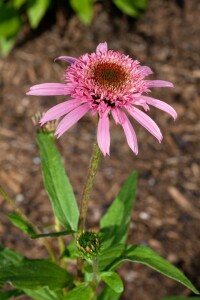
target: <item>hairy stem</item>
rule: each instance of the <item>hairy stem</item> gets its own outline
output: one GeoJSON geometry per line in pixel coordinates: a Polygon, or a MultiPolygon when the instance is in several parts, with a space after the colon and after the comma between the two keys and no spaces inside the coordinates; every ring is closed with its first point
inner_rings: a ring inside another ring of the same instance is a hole
{"type": "Polygon", "coordinates": [[[98,259],[96,256],[93,260],[93,277],[92,281],[95,287],[97,286],[98,282],[98,259]]]}
{"type": "Polygon", "coordinates": [[[83,191],[81,205],[79,223],[78,228],[80,232],[83,232],[84,231],[86,218],[88,208],[88,204],[90,197],[91,191],[93,186],[94,178],[96,174],[99,163],[101,156],[101,152],[96,142],[93,147],[93,151],[91,159],[87,176],[85,184],[83,191]]]}
{"type": "Polygon", "coordinates": [[[93,290],[93,294],[90,299],[91,300],[95,300],[96,298],[96,290],[99,283],[99,274],[98,263],[98,259],[96,256],[93,260],[92,266],[93,270],[93,275],[92,280],[90,284],[93,290]]]}
{"type": "MultiPolygon", "coordinates": [[[[101,156],[101,152],[99,148],[97,143],[95,143],[93,147],[93,151],[90,162],[87,176],[85,184],[83,191],[81,204],[79,221],[78,228],[79,232],[83,232],[84,231],[87,213],[88,208],[88,204],[90,197],[91,192],[97,170],[101,156]]],[[[77,260],[77,274],[79,279],[81,279],[83,275],[82,273],[83,265],[83,260],[79,258],[77,260]]]]}
{"type": "MultiPolygon", "coordinates": [[[[38,227],[33,224],[24,213],[16,204],[14,201],[7,193],[3,188],[4,187],[0,186],[0,193],[8,203],[12,206],[15,211],[21,218],[25,223],[31,227],[36,234],[40,234],[41,232],[38,227]]],[[[52,261],[56,261],[56,259],[52,249],[50,245],[46,239],[43,239],[44,246],[45,246],[52,260],[52,261]]]]}

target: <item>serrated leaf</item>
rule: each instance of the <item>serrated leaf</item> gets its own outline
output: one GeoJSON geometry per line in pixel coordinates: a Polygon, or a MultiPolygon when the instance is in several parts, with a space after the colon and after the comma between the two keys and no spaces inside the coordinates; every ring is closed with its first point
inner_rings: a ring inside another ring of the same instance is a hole
{"type": "Polygon", "coordinates": [[[122,293],[124,289],[122,280],[121,279],[117,273],[110,271],[108,272],[104,272],[100,274],[101,279],[116,293],[122,293]]]}
{"type": "Polygon", "coordinates": [[[11,37],[17,34],[17,33],[21,27],[21,20],[17,10],[16,10],[8,5],[6,5],[2,4],[1,6],[0,4],[0,37],[11,37]]]}
{"type": "Polygon", "coordinates": [[[92,19],[93,12],[93,8],[94,0],[70,0],[70,4],[73,9],[76,13],[82,22],[86,24],[90,24],[92,19]]]}
{"type": "Polygon", "coordinates": [[[72,275],[54,263],[47,260],[32,260],[24,259],[20,264],[16,265],[9,265],[0,267],[0,284],[5,284],[3,283],[9,282],[17,288],[24,289],[35,289],[47,286],[51,289],[55,290],[63,288],[71,284],[72,282],[72,275]]]}
{"type": "Polygon", "coordinates": [[[129,226],[131,218],[132,209],[134,204],[135,198],[137,179],[137,173],[133,172],[128,178],[119,193],[115,199],[112,203],[107,212],[103,217],[100,222],[100,233],[102,233],[103,239],[103,247],[106,248],[116,245],[116,244],[125,243],[128,233],[129,226]]]}
{"type": "Polygon", "coordinates": [[[93,292],[92,288],[86,283],[83,283],[81,284],[66,294],[63,298],[63,300],[82,300],[91,299],[93,292]]]}
{"type": "Polygon", "coordinates": [[[14,225],[18,228],[22,230],[23,232],[29,234],[27,235],[31,235],[35,234],[35,232],[31,226],[26,223],[25,222],[17,213],[10,213],[9,215],[8,213],[8,218],[11,222],[14,225]]]}
{"type": "Polygon", "coordinates": [[[65,230],[67,231],[55,232],[40,234],[32,234],[31,237],[33,239],[43,238],[50,237],[56,237],[68,235],[74,233],[76,233],[72,230],[65,230]]]}
{"type": "Polygon", "coordinates": [[[60,295],[54,291],[52,291],[47,287],[44,288],[36,290],[24,289],[24,291],[28,296],[33,297],[34,300],[63,300],[63,298],[62,296],[58,296],[60,295]]]}
{"type": "Polygon", "coordinates": [[[50,4],[50,0],[34,0],[29,3],[31,3],[27,10],[29,20],[32,28],[37,28],[41,20],[45,14],[50,4]]]}
{"type": "Polygon", "coordinates": [[[144,264],[155,270],[172,279],[179,282],[194,292],[194,293],[199,294],[199,292],[185,275],[178,269],[167,261],[161,257],[155,252],[149,248],[142,245],[128,245],[122,254],[121,257],[116,258],[116,260],[109,266],[109,270],[114,270],[125,261],[128,261],[140,263],[144,264]]]}
{"type": "Polygon", "coordinates": [[[36,140],[39,147],[41,159],[43,179],[45,188],[49,196],[52,206],[55,215],[62,224],[68,229],[76,231],[77,229],[79,214],[78,208],[73,191],[72,187],[66,174],[63,165],[61,161],[61,157],[57,149],[54,144],[52,137],[46,133],[41,132],[37,134],[36,140]]]}
{"type": "Polygon", "coordinates": [[[109,286],[105,286],[105,287],[102,292],[98,297],[98,300],[119,300],[121,295],[121,293],[117,293],[112,290],[109,286]]]}

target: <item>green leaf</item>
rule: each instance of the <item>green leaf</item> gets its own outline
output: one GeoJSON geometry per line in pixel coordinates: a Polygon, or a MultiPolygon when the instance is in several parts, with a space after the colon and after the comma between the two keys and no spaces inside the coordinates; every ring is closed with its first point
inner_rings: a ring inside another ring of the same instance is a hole
{"type": "Polygon", "coordinates": [[[37,28],[41,20],[45,14],[49,6],[51,1],[49,0],[34,0],[30,2],[31,4],[27,11],[29,20],[32,28],[37,28]]]}
{"type": "Polygon", "coordinates": [[[66,294],[63,298],[63,300],[82,300],[91,299],[93,292],[92,288],[87,284],[89,283],[83,283],[81,284],[66,294]]]}
{"type": "Polygon", "coordinates": [[[6,291],[4,292],[0,291],[0,299],[3,300],[8,300],[12,298],[12,297],[16,297],[24,294],[24,292],[22,291],[16,290],[12,290],[10,291],[6,291]]]}
{"type": "Polygon", "coordinates": [[[17,9],[18,9],[28,0],[13,0],[13,6],[17,9]]]}
{"type": "Polygon", "coordinates": [[[10,213],[8,216],[8,218],[12,223],[14,225],[18,228],[22,230],[23,232],[29,234],[27,235],[31,235],[35,234],[35,232],[31,226],[26,223],[25,222],[17,213],[10,213]]]}
{"type": "Polygon", "coordinates": [[[61,256],[61,258],[64,258],[77,259],[78,256],[79,258],[79,253],[77,248],[76,241],[74,240],[68,244],[61,256]]]}
{"type": "Polygon", "coordinates": [[[141,12],[139,11],[145,9],[147,6],[148,1],[146,0],[113,0],[114,4],[121,10],[125,13],[133,17],[137,17],[139,16],[141,12]]]}
{"type": "Polygon", "coordinates": [[[14,286],[21,289],[35,289],[47,286],[51,289],[54,290],[63,288],[72,283],[72,276],[68,272],[61,268],[57,265],[47,260],[32,260],[24,259],[20,264],[16,265],[9,265],[0,267],[0,284],[5,284],[3,283],[10,282],[14,286]]]}
{"type": "Polygon", "coordinates": [[[121,293],[117,293],[113,291],[114,290],[109,287],[109,286],[105,286],[105,287],[102,292],[98,297],[98,300],[116,300],[120,299],[121,293]]]}
{"type": "Polygon", "coordinates": [[[95,0],[70,0],[70,4],[73,9],[76,13],[82,22],[86,24],[90,24],[92,19],[93,13],[93,5],[95,0]]]}
{"type": "Polygon", "coordinates": [[[132,209],[134,204],[135,198],[137,179],[137,173],[133,172],[128,178],[116,198],[112,203],[107,212],[103,217],[100,222],[100,231],[103,237],[103,248],[107,248],[116,244],[125,243],[128,234],[128,230],[131,218],[132,209]]]}
{"type": "Polygon", "coordinates": [[[190,297],[176,296],[172,296],[168,297],[165,297],[160,300],[200,300],[200,297],[190,297]]]}
{"type": "Polygon", "coordinates": [[[20,254],[8,248],[7,248],[0,246],[0,268],[4,266],[12,265],[16,266],[21,264],[24,259],[24,257],[20,254]]]}
{"type": "Polygon", "coordinates": [[[43,180],[45,187],[50,199],[53,209],[54,213],[60,222],[68,229],[76,231],[77,229],[79,214],[78,208],[72,188],[72,187],[66,174],[63,165],[61,161],[61,157],[57,149],[54,144],[51,136],[46,133],[41,132],[37,134],[36,139],[39,147],[42,165],[43,180]]]}
{"type": "Polygon", "coordinates": [[[148,4],[148,0],[134,0],[135,6],[140,9],[146,9],[148,4]]]}
{"type": "Polygon", "coordinates": [[[8,37],[10,38],[3,37],[0,37],[0,52],[2,56],[7,56],[9,52],[10,52],[13,47],[16,40],[16,36],[12,37],[8,37]]]}
{"type": "Polygon", "coordinates": [[[114,262],[115,264],[116,259],[120,259],[124,251],[125,247],[125,245],[123,244],[118,244],[120,245],[116,245],[111,248],[102,250],[101,253],[98,258],[99,260],[99,270],[102,271],[106,270],[110,270],[110,269],[114,262]]]}
{"type": "Polygon", "coordinates": [[[39,300],[61,300],[64,298],[61,296],[57,293],[58,292],[52,291],[47,287],[44,288],[36,290],[24,289],[24,292],[29,296],[34,298],[32,299],[39,300]]]}
{"type": "MultiPolygon", "coordinates": [[[[56,292],[50,291],[48,287],[47,287],[37,291],[25,289],[22,289],[25,291],[14,290],[0,293],[0,299],[2,300],[6,300],[11,298],[11,296],[17,296],[25,293],[30,296],[34,297],[34,299],[39,300],[62,300],[62,298],[58,298],[58,296],[56,292]]],[[[0,275],[1,273],[2,267],[9,266],[13,269],[13,266],[19,266],[21,265],[23,260],[27,260],[22,255],[7,248],[1,247],[0,248],[0,275]]]]}
{"type": "Polygon", "coordinates": [[[140,263],[144,264],[157,271],[168,277],[173,279],[181,283],[197,294],[199,294],[198,290],[197,290],[187,277],[178,269],[167,261],[161,257],[155,252],[149,248],[142,245],[128,245],[122,254],[121,257],[117,258],[116,259],[109,268],[109,270],[114,270],[124,261],[128,261],[140,263]]]}
{"type": "Polygon", "coordinates": [[[17,33],[21,27],[21,20],[19,15],[17,11],[13,8],[7,5],[0,5],[0,37],[10,37],[17,34],[17,33]]]}
{"type": "Polygon", "coordinates": [[[122,280],[121,279],[117,273],[110,271],[108,272],[104,272],[100,274],[101,279],[115,292],[120,294],[121,293],[122,293],[124,289],[122,280]]]}
{"type": "Polygon", "coordinates": [[[57,237],[67,235],[74,233],[76,233],[72,230],[68,230],[59,232],[54,232],[43,234],[32,234],[31,237],[33,239],[43,238],[50,237],[57,237]]]}

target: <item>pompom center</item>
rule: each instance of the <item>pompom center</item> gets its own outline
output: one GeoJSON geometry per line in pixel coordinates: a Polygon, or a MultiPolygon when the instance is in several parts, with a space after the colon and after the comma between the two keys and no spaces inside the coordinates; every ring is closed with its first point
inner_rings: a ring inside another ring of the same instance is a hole
{"type": "Polygon", "coordinates": [[[129,77],[129,76],[126,70],[123,66],[118,64],[114,62],[97,62],[99,63],[95,64],[91,70],[91,78],[93,81],[95,85],[108,91],[121,91],[124,87],[126,84],[129,77]]]}

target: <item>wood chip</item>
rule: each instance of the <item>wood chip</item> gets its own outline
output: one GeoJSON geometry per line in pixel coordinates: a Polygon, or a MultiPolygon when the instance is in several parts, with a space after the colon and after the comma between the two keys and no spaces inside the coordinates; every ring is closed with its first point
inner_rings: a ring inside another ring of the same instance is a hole
{"type": "Polygon", "coordinates": [[[191,203],[176,187],[170,186],[168,189],[168,191],[173,200],[180,206],[181,209],[185,211],[193,217],[199,220],[200,220],[200,215],[196,212],[195,208],[191,203]]]}

